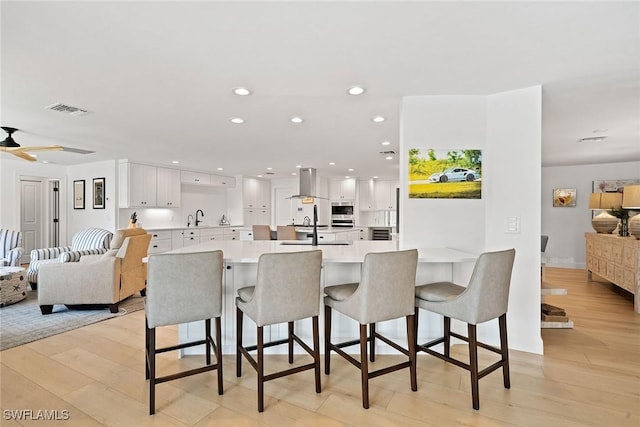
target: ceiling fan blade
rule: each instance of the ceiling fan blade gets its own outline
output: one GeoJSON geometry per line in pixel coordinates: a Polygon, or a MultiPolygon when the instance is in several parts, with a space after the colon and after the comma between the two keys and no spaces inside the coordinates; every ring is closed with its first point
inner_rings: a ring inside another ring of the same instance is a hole
{"type": "Polygon", "coordinates": [[[29,152],[34,151],[50,151],[63,150],[63,147],[58,145],[54,145],[50,146],[34,146],[20,147],[20,150],[29,152]]]}
{"type": "Polygon", "coordinates": [[[16,156],[29,161],[36,161],[36,158],[24,152],[20,151],[12,151],[8,151],[8,152],[16,156]]]}

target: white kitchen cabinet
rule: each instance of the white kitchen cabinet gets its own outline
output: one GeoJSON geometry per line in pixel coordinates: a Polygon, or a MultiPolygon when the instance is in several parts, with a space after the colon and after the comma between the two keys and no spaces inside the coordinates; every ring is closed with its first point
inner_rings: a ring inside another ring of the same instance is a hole
{"type": "Polygon", "coordinates": [[[352,178],[341,180],[330,180],[330,199],[338,201],[339,200],[356,200],[356,180],[352,178]]]}
{"type": "Polygon", "coordinates": [[[240,229],[238,228],[231,227],[227,228],[224,228],[224,240],[240,240],[240,229]]]}
{"type": "Polygon", "coordinates": [[[354,240],[368,240],[368,227],[358,227],[354,229],[356,235],[354,236],[354,240]]]}
{"type": "Polygon", "coordinates": [[[270,225],[270,211],[266,209],[244,209],[244,224],[247,228],[253,225],[270,225]]]}
{"type": "Polygon", "coordinates": [[[125,162],[119,164],[119,208],[140,207],[155,207],[157,202],[157,168],[152,166],[125,162]]]}
{"type": "Polygon", "coordinates": [[[234,177],[223,176],[219,175],[212,175],[214,174],[210,175],[210,184],[213,186],[219,186],[231,188],[234,188],[236,184],[236,181],[234,177]]]}
{"type": "Polygon", "coordinates": [[[206,173],[187,171],[182,170],[180,176],[181,182],[186,184],[205,185],[210,185],[211,181],[210,175],[206,173]]]}
{"type": "Polygon", "coordinates": [[[148,249],[148,255],[166,252],[172,250],[172,232],[169,230],[163,230],[161,231],[149,231],[152,237],[148,249]]]}
{"type": "Polygon", "coordinates": [[[270,182],[253,178],[243,178],[243,204],[245,209],[270,209],[270,182]]]}
{"type": "Polygon", "coordinates": [[[372,211],[376,209],[375,202],[375,181],[372,179],[365,181],[361,181],[359,184],[359,210],[364,211],[372,211]]]}
{"type": "Polygon", "coordinates": [[[376,210],[396,210],[396,189],[399,183],[395,181],[377,181],[375,184],[375,204],[376,210]]]}
{"type": "Polygon", "coordinates": [[[163,168],[157,168],[157,207],[162,207],[175,208],[180,207],[181,197],[181,171],[177,169],[163,168]]]}

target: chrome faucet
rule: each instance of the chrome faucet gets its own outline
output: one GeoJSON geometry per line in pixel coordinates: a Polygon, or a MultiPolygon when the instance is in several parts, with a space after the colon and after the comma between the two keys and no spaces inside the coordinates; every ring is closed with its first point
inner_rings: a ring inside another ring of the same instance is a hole
{"type": "Polygon", "coordinates": [[[200,213],[204,218],[204,214],[202,210],[200,209],[199,208],[196,212],[195,217],[195,226],[197,227],[202,220],[201,221],[198,217],[198,213],[200,213]]]}
{"type": "Polygon", "coordinates": [[[193,222],[193,215],[189,214],[187,218],[187,227],[190,227],[191,223],[192,220],[193,222]]]}

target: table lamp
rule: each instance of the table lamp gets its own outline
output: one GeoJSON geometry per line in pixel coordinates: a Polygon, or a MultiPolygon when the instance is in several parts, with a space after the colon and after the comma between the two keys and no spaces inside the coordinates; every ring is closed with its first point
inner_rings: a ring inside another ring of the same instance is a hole
{"type": "MultiPolygon", "coordinates": [[[[633,185],[624,187],[623,199],[622,204],[622,208],[629,209],[640,212],[640,185],[633,185]]],[[[628,223],[629,231],[636,239],[640,239],[640,214],[637,214],[631,218],[628,223]]]]}
{"type": "Polygon", "coordinates": [[[597,233],[612,233],[616,228],[618,224],[618,219],[607,212],[607,210],[618,209],[622,206],[622,194],[617,192],[613,193],[608,193],[591,193],[589,200],[589,209],[598,210],[603,210],[600,214],[596,216],[592,219],[592,226],[597,233]]]}

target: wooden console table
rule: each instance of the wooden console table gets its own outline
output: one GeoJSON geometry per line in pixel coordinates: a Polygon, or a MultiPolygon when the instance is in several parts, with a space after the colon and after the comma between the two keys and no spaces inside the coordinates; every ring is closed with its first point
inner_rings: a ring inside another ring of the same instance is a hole
{"type": "Polygon", "coordinates": [[[640,264],[640,241],[634,237],[620,237],[616,235],[595,233],[585,233],[586,241],[586,262],[588,274],[588,280],[592,280],[593,273],[632,293],[634,297],[634,309],[636,313],[640,313],[640,275],[638,271],[640,264]]]}

